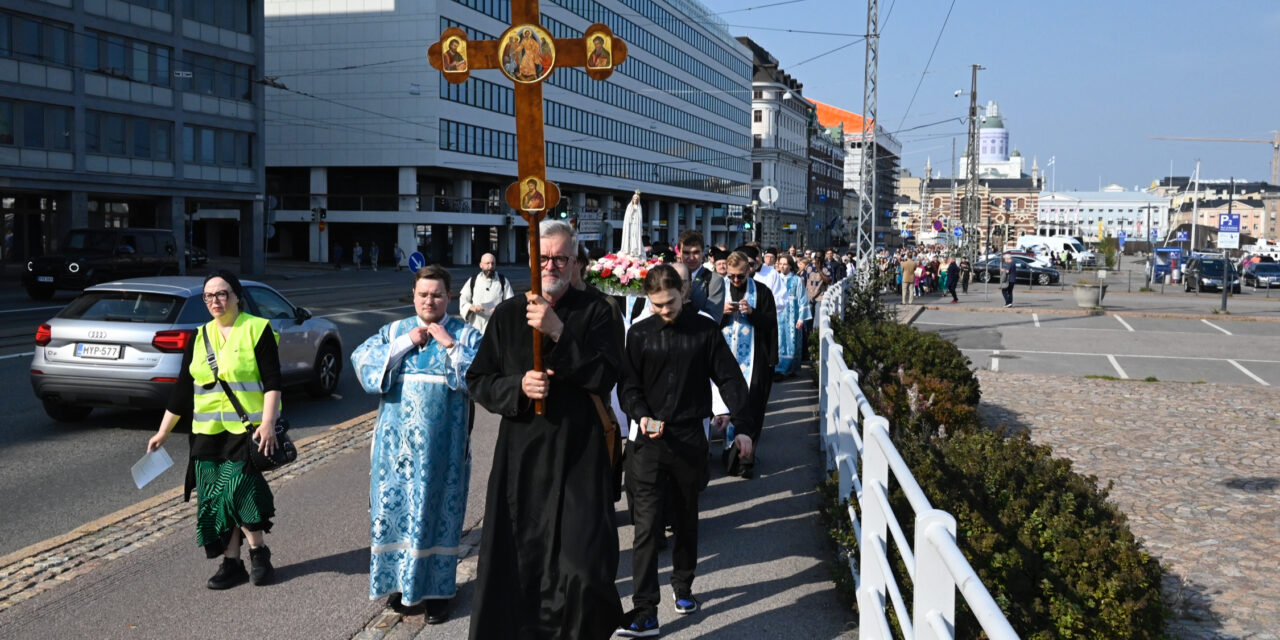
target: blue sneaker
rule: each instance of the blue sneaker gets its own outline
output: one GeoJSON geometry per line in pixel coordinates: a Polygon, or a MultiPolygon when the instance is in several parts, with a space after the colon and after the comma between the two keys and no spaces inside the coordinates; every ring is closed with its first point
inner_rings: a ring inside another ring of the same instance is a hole
{"type": "Polygon", "coordinates": [[[678,594],[675,597],[674,610],[678,613],[684,615],[692,614],[700,609],[700,603],[690,592],[682,595],[678,594]]]}
{"type": "Polygon", "coordinates": [[[633,611],[624,616],[625,623],[616,630],[616,635],[623,637],[636,638],[658,637],[660,633],[659,622],[654,614],[643,614],[633,611]]]}

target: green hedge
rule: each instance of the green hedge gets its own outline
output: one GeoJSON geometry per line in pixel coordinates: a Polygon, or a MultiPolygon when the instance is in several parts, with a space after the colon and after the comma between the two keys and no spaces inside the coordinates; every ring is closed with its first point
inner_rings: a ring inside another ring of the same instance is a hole
{"type": "MultiPolygon", "coordinates": [[[[976,411],[981,389],[968,360],[950,341],[891,321],[878,296],[852,295],[846,313],[847,322],[832,321],[837,342],[845,347],[846,364],[861,374],[861,387],[878,414],[888,419],[893,440],[933,505],[956,516],[959,546],[1022,638],[1163,638],[1166,609],[1159,593],[1163,570],[1130,532],[1124,516],[1108,498],[1108,489],[1098,489],[1095,478],[1074,473],[1070,461],[1053,457],[1050,448],[1034,444],[1024,435],[1004,435],[983,424],[976,411]]],[[[847,518],[847,504],[838,503],[834,476],[823,486],[825,522],[842,556],[832,569],[841,594],[852,594],[846,559],[856,546],[847,518]]],[[[980,628],[959,598],[957,638],[981,638],[980,628]]],[[[899,490],[891,499],[900,522],[909,527],[909,509],[899,490]]],[[[899,562],[898,581],[910,585],[899,562]]]]}

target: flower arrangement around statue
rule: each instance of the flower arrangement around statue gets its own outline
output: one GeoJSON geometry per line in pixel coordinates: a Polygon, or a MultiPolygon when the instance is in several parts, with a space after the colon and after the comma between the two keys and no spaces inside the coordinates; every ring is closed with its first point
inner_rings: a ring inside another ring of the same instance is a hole
{"type": "Polygon", "coordinates": [[[636,258],[623,254],[607,254],[587,266],[586,281],[607,294],[625,296],[643,296],[643,280],[649,269],[663,263],[659,258],[636,258]]]}

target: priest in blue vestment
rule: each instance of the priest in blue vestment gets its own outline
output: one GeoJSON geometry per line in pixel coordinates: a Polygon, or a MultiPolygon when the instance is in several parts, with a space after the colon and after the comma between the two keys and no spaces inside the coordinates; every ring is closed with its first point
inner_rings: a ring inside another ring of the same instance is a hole
{"type": "Polygon", "coordinates": [[[480,344],[481,334],[460,319],[446,316],[451,280],[447,269],[433,264],[416,272],[412,296],[417,315],[385,325],[352,353],[352,362],[364,390],[382,396],[372,445],[370,495],[371,530],[370,599],[388,596],[388,605],[402,613],[424,607],[428,623],[439,623],[447,619],[450,600],[456,593],[456,568],[460,551],[470,474],[468,420],[469,406],[464,378],[480,344]]]}

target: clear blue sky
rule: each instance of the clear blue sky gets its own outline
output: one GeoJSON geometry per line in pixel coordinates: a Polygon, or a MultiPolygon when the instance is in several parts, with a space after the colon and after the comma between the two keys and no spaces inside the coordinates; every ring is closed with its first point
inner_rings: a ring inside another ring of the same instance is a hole
{"type": "MultiPolygon", "coordinates": [[[[956,89],[969,90],[971,63],[985,66],[978,79],[979,104],[997,100],[1014,145],[1028,160],[1036,155],[1042,168],[1054,156],[1057,190],[1093,190],[1109,183],[1144,188],[1173,169],[1174,175],[1190,175],[1198,158],[1205,178],[1270,179],[1271,146],[1264,144],[1148,140],[1148,135],[1269,139],[1280,126],[1280,0],[1244,0],[1210,3],[1175,0],[1054,2],[1039,0],[957,0],[913,104],[908,108],[952,0],[880,0],[879,116],[883,127],[897,131],[967,114],[968,96],[952,97],[956,89]]],[[[859,113],[862,108],[864,48],[863,42],[803,64],[804,60],[851,42],[866,29],[865,1],[855,0],[701,0],[728,24],[733,35],[747,35],[774,54],[784,70],[804,84],[804,95],[859,113]],[[852,36],[789,33],[760,27],[856,34],[852,36]]],[[[965,126],[958,121],[897,134],[903,145],[903,165],[919,176],[929,156],[936,171],[951,174],[951,134],[957,134],[957,153],[964,148],[965,126]]]]}

